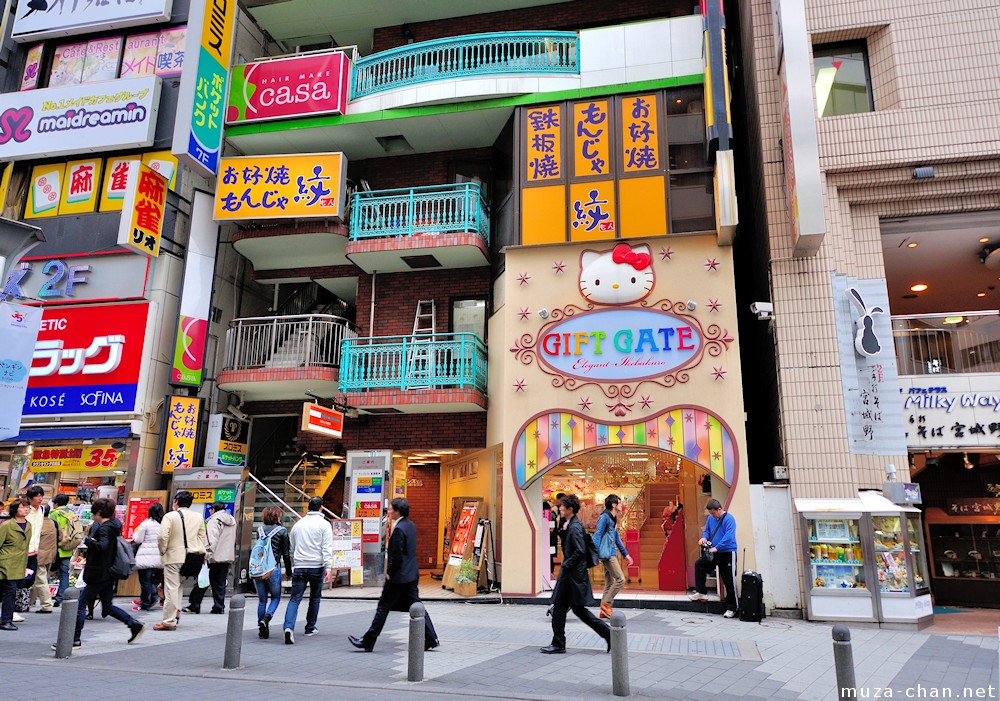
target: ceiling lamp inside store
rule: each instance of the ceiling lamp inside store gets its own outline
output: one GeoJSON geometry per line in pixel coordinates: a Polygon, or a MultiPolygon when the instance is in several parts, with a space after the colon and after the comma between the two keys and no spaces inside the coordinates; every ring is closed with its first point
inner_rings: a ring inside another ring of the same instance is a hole
{"type": "Polygon", "coordinates": [[[910,290],[914,292],[920,292],[924,291],[928,289],[928,285],[923,283],[919,283],[911,286],[910,290]]]}

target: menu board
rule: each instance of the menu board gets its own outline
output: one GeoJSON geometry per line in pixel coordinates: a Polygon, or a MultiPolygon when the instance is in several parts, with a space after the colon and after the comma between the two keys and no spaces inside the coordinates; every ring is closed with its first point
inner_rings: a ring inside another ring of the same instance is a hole
{"type": "Polygon", "coordinates": [[[150,498],[136,497],[131,497],[128,502],[126,509],[126,514],[123,522],[124,526],[122,536],[130,540],[138,527],[148,516],[150,506],[161,502],[160,498],[154,497],[150,498]]]}
{"type": "Polygon", "coordinates": [[[464,558],[467,547],[471,540],[474,533],[474,529],[478,523],[477,514],[480,502],[479,500],[470,500],[463,503],[458,522],[455,528],[449,560],[449,564],[460,565],[464,558]]]}
{"type": "Polygon", "coordinates": [[[363,526],[361,519],[349,519],[332,521],[334,555],[332,565],[334,569],[341,569],[350,568],[351,572],[350,584],[360,584],[362,580],[363,526]]]}

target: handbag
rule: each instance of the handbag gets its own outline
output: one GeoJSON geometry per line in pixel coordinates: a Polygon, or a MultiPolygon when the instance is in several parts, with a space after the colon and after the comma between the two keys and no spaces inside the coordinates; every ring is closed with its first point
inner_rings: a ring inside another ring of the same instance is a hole
{"type": "Polygon", "coordinates": [[[709,549],[712,547],[712,543],[725,518],[730,514],[726,513],[719,521],[712,532],[708,543],[700,546],[701,550],[701,556],[705,561],[710,563],[714,561],[714,553],[709,549]]]}
{"type": "Polygon", "coordinates": [[[185,559],[180,569],[179,573],[181,577],[198,577],[205,560],[205,552],[192,552],[188,551],[188,543],[186,533],[186,527],[183,515],[178,512],[181,522],[184,541],[185,553],[185,559]]]}

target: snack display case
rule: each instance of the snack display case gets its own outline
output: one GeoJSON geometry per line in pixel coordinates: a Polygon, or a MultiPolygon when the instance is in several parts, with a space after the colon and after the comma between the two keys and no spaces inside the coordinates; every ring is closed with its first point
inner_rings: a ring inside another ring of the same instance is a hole
{"type": "Polygon", "coordinates": [[[801,520],[809,619],[816,620],[880,622],[924,625],[932,620],[933,612],[927,580],[925,553],[919,510],[909,506],[896,505],[874,492],[861,492],[858,499],[795,499],[795,505],[801,520]]]}

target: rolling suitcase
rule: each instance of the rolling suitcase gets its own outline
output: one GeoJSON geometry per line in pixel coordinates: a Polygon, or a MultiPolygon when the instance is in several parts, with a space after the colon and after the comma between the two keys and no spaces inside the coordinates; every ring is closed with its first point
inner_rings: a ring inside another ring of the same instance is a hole
{"type": "Polygon", "coordinates": [[[765,611],[763,599],[763,580],[759,573],[748,570],[742,574],[741,581],[739,603],[739,617],[741,621],[760,622],[765,616],[765,611]]]}

